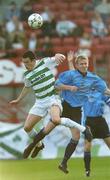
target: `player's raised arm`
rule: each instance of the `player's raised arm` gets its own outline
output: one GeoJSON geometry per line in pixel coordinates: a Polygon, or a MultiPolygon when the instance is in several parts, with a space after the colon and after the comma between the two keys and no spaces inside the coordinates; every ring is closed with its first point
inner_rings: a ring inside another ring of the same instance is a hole
{"type": "MultiPolygon", "coordinates": [[[[75,86],[66,85],[61,82],[60,83],[60,79],[58,79],[55,84],[56,89],[61,90],[67,90],[72,91],[76,91],[79,89],[75,86]]],[[[70,70],[75,70],[73,63],[74,57],[74,52],[73,51],[69,51],[67,54],[67,58],[68,64],[70,70]]],[[[64,76],[63,78],[65,78],[64,76]]]]}
{"type": "Polygon", "coordinates": [[[73,64],[74,56],[74,52],[73,51],[69,51],[67,54],[67,56],[68,66],[70,70],[75,70],[75,68],[73,64]]]}
{"type": "Polygon", "coordinates": [[[20,102],[30,91],[31,88],[27,87],[24,86],[20,94],[17,99],[11,101],[10,104],[16,104],[20,102]]]}
{"type": "Polygon", "coordinates": [[[56,56],[45,58],[44,57],[44,61],[46,65],[49,69],[51,69],[57,66],[63,62],[66,58],[63,54],[58,53],[56,54],[54,55],[56,56]]]}

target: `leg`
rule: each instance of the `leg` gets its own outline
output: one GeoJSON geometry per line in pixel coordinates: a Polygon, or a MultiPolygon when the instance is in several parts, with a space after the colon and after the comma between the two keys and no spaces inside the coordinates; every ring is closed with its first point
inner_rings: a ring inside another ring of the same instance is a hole
{"type": "MultiPolygon", "coordinates": [[[[48,134],[53,130],[51,129],[54,129],[55,128],[58,123],[59,125],[60,117],[60,110],[58,106],[52,106],[50,110],[50,114],[52,119],[51,120],[47,125],[47,126],[42,129],[35,137],[33,144],[35,144],[34,147],[36,144],[37,143],[42,139],[48,134]]],[[[31,157],[34,158],[36,155],[37,157],[38,152],[36,152],[44,148],[44,145],[42,144],[43,145],[38,148],[35,148],[33,152],[32,153],[31,157]]]]}
{"type": "Polygon", "coordinates": [[[31,114],[29,114],[24,125],[24,129],[29,136],[30,138],[34,139],[35,135],[36,137],[37,131],[33,128],[35,125],[36,124],[40,121],[42,117],[31,114]]]}
{"type": "Polygon", "coordinates": [[[110,137],[106,137],[108,138],[104,138],[104,141],[110,150],[110,137]]]}
{"type": "Polygon", "coordinates": [[[41,130],[34,138],[33,142],[25,149],[24,154],[24,158],[27,158],[33,149],[34,147],[35,149],[35,151],[33,151],[32,156],[33,159],[37,154],[35,146],[36,148],[36,144],[37,144],[48,134],[53,130],[51,129],[54,129],[59,122],[60,121],[60,117],[59,116],[60,110],[58,106],[52,106],[51,111],[51,115],[52,121],[50,121],[47,125],[47,126],[42,129],[41,130]]]}
{"type": "Polygon", "coordinates": [[[42,144],[38,145],[40,144],[37,144],[33,151],[31,155],[31,158],[34,158],[38,155],[39,151],[43,150],[45,146],[44,146],[43,142],[42,144]]]}
{"type": "Polygon", "coordinates": [[[72,128],[76,128],[85,135],[85,138],[90,142],[92,139],[92,134],[90,128],[87,126],[85,127],[74,121],[69,118],[66,118],[62,117],[61,120],[61,125],[65,125],[64,126],[72,128]]]}
{"type": "Polygon", "coordinates": [[[35,144],[37,143],[42,139],[53,130],[56,126],[57,125],[62,124],[67,127],[77,127],[78,130],[79,128],[81,132],[83,132],[88,140],[89,141],[91,141],[92,137],[92,135],[90,131],[88,129],[73,121],[68,118],[60,118],[60,110],[59,106],[55,105],[53,105],[50,110],[51,120],[47,125],[47,126],[42,129],[37,135],[35,138],[34,142],[35,144]]]}
{"type": "MultiPolygon", "coordinates": [[[[24,130],[26,131],[29,136],[29,137],[34,138],[37,133],[33,128],[35,124],[39,122],[40,121],[42,117],[31,114],[29,114],[27,118],[24,126],[24,130]]],[[[23,157],[26,158],[28,157],[33,148],[33,146],[31,142],[31,146],[28,147],[24,150],[23,157]]],[[[42,146],[41,142],[40,144],[36,145],[39,147],[42,146]]]]}
{"type": "Polygon", "coordinates": [[[86,174],[86,176],[90,176],[90,171],[91,157],[91,142],[88,142],[86,139],[85,141],[84,154],[84,162],[86,174]]]}
{"type": "Polygon", "coordinates": [[[79,141],[80,135],[80,133],[77,129],[73,128],[71,129],[70,129],[72,134],[72,138],[66,148],[65,151],[64,157],[60,165],[59,164],[59,169],[63,171],[63,172],[67,174],[68,172],[67,167],[67,163],[71,156],[74,152],[76,148],[79,141]]]}
{"type": "Polygon", "coordinates": [[[45,127],[36,135],[32,144],[34,145],[32,146],[34,146],[47,135],[56,127],[56,125],[60,124],[60,110],[58,106],[55,105],[51,107],[50,112],[51,118],[52,120],[48,123],[46,127],[45,127]]]}
{"type": "Polygon", "coordinates": [[[35,125],[36,124],[40,121],[42,117],[31,114],[29,114],[25,122],[24,126],[24,130],[28,133],[32,130],[35,125]]]}
{"type": "Polygon", "coordinates": [[[70,128],[77,128],[79,131],[84,132],[86,128],[78,123],[74,121],[69,118],[62,117],[61,120],[61,125],[63,125],[70,128]]]}
{"type": "MultiPolygon", "coordinates": [[[[49,132],[50,131],[57,126],[51,121],[50,121],[45,128],[43,128],[35,137],[35,141],[34,139],[36,145],[36,141],[37,139],[39,142],[37,144],[41,141],[40,140],[44,138],[49,132]]],[[[42,150],[44,148],[44,144],[43,143],[38,147],[39,146],[35,146],[35,147],[31,155],[32,158],[35,158],[41,149],[42,150]]]]}
{"type": "Polygon", "coordinates": [[[78,143],[80,137],[80,133],[79,130],[81,130],[83,132],[85,129],[85,127],[81,127],[82,128],[78,130],[78,127],[80,126],[76,126],[76,125],[80,125],[81,123],[81,118],[82,114],[81,111],[81,107],[73,107],[65,101],[64,101],[62,105],[63,105],[63,110],[62,117],[67,117],[65,118],[61,118],[61,124],[71,128],[72,138],[66,148],[65,151],[64,157],[60,165],[59,164],[59,169],[63,171],[64,173],[68,173],[67,167],[67,163],[70,158],[72,154],[75,150],[78,143]],[[69,120],[71,119],[72,121],[69,120]],[[63,119],[63,123],[62,121],[63,119]]]}
{"type": "MultiPolygon", "coordinates": [[[[51,119],[52,119],[47,125],[47,126],[42,129],[34,138],[33,142],[27,147],[24,153],[24,156],[27,157],[29,156],[26,156],[30,154],[30,153],[33,149],[33,147],[34,149],[37,143],[38,145],[39,141],[40,141],[48,134],[56,127],[56,125],[60,124],[60,107],[57,105],[53,105],[50,107],[50,111],[51,119]]],[[[41,118],[41,116],[39,120],[38,117],[36,121],[35,119],[33,122],[34,126],[37,120],[38,122],[41,118]]],[[[35,150],[32,155],[32,157],[35,156],[36,152],[35,154],[35,150]]]]}

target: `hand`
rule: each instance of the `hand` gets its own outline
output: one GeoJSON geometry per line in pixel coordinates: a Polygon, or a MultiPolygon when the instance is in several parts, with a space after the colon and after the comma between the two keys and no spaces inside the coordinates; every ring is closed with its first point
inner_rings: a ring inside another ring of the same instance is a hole
{"type": "Polygon", "coordinates": [[[15,105],[19,103],[20,102],[16,99],[17,100],[13,100],[9,102],[11,105],[15,105]]]}
{"type": "Polygon", "coordinates": [[[74,56],[74,52],[73,51],[69,51],[67,54],[67,58],[68,62],[73,62],[74,56]]]}
{"type": "Polygon", "coordinates": [[[56,54],[55,55],[55,59],[59,65],[60,64],[65,60],[66,57],[62,54],[58,53],[56,54]]]}
{"type": "Polygon", "coordinates": [[[78,87],[76,86],[71,86],[70,89],[70,91],[76,92],[78,89],[78,87]]]}

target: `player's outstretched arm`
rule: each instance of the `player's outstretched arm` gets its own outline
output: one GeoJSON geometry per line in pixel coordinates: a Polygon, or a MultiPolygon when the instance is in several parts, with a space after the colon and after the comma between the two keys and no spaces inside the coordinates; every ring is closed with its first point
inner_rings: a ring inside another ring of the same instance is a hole
{"type": "Polygon", "coordinates": [[[66,90],[73,91],[74,92],[78,90],[78,87],[77,86],[73,86],[61,84],[57,84],[57,81],[55,84],[55,88],[60,91],[66,90]]]}
{"type": "Polygon", "coordinates": [[[60,74],[58,79],[56,80],[55,84],[55,88],[58,90],[62,91],[62,90],[77,91],[78,89],[78,87],[76,86],[72,86],[71,83],[72,79],[71,81],[71,75],[72,77],[71,71],[66,71],[60,74]]]}
{"type": "Polygon", "coordinates": [[[58,78],[55,83],[55,86],[56,90],[61,91],[66,90],[73,91],[74,92],[78,90],[78,87],[76,86],[66,85],[62,83],[58,78]]]}
{"type": "Polygon", "coordinates": [[[16,104],[20,102],[30,91],[30,89],[31,88],[27,87],[24,86],[20,94],[17,99],[13,100],[10,102],[8,103],[12,104],[16,104]]]}

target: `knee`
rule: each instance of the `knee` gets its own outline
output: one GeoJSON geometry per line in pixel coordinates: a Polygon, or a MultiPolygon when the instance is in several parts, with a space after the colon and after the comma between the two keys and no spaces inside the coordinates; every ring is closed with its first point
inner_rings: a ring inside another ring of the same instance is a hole
{"type": "Polygon", "coordinates": [[[55,125],[59,125],[60,123],[60,118],[53,118],[52,121],[55,125]]]}
{"type": "Polygon", "coordinates": [[[78,141],[80,138],[80,133],[81,132],[77,131],[73,134],[72,133],[72,137],[76,140],[78,141]]]}
{"type": "Polygon", "coordinates": [[[90,151],[91,149],[91,143],[89,142],[85,142],[84,149],[86,151],[90,151]]]}
{"type": "Polygon", "coordinates": [[[84,151],[89,152],[90,152],[91,148],[86,146],[84,149],[84,151]]]}
{"type": "Polygon", "coordinates": [[[29,132],[32,130],[30,127],[31,126],[25,125],[24,126],[24,131],[28,133],[29,132]]]}

